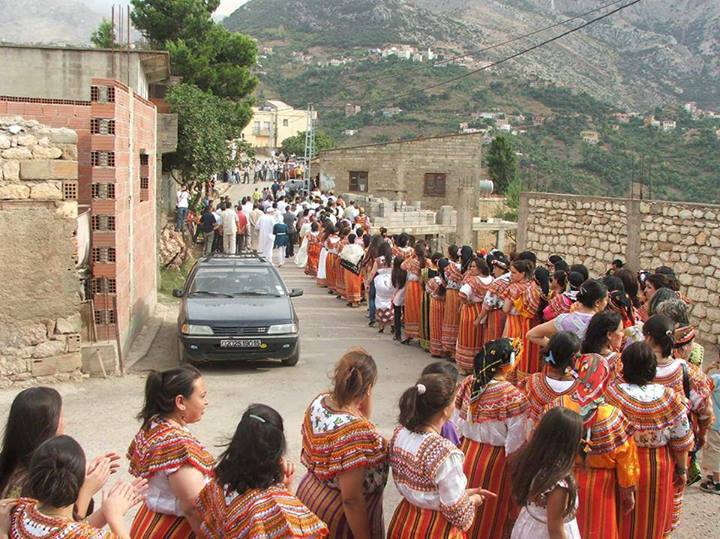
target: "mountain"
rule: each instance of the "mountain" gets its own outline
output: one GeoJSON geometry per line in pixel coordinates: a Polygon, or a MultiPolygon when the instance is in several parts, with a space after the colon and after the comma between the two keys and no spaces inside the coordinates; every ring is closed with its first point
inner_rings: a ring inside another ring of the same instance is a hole
{"type": "Polygon", "coordinates": [[[0,0],[0,42],[26,43],[65,44],[89,44],[91,33],[97,28],[103,17],[82,3],[77,1],[43,0],[0,0]]]}
{"type": "MultiPolygon", "coordinates": [[[[659,104],[691,101],[708,106],[720,104],[720,3],[715,0],[644,0],[638,4],[555,42],[508,62],[500,71],[510,76],[536,77],[585,92],[623,108],[643,110],[659,104]]],[[[495,61],[605,12],[610,8],[517,42],[478,54],[477,49],[541,28],[558,23],[603,5],[596,0],[251,0],[228,17],[223,23],[230,29],[246,32],[262,41],[278,41],[296,48],[323,47],[341,50],[359,46],[378,47],[392,43],[404,43],[422,46],[449,46],[485,62],[495,61]]]]}

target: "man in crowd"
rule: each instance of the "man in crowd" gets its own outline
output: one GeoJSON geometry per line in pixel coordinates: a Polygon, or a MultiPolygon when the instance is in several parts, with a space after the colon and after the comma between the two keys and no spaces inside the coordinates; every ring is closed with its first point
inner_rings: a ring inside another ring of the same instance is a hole
{"type": "Polygon", "coordinates": [[[185,226],[185,221],[189,206],[189,200],[190,196],[185,185],[182,185],[176,196],[176,218],[175,231],[183,231],[185,226]]]}
{"type": "Polygon", "coordinates": [[[272,261],[272,254],[275,238],[273,233],[273,229],[276,222],[274,214],[276,209],[268,207],[263,215],[257,220],[256,228],[259,232],[257,249],[268,261],[272,261]]]}
{"type": "Polygon", "coordinates": [[[294,245],[297,235],[296,225],[297,215],[296,217],[297,208],[295,204],[292,204],[283,215],[283,221],[287,228],[288,239],[286,247],[286,257],[290,258],[294,256],[294,245]]]}
{"type": "Polygon", "coordinates": [[[203,233],[204,242],[203,247],[203,252],[206,257],[212,253],[215,231],[218,227],[212,209],[212,205],[208,205],[203,209],[200,221],[199,228],[203,233]]]}
{"type": "Polygon", "coordinates": [[[221,211],[221,215],[223,231],[223,252],[226,254],[235,254],[236,251],[237,233],[239,223],[236,211],[227,203],[223,203],[223,210],[221,211]]]}
{"type": "Polygon", "coordinates": [[[248,219],[241,204],[238,204],[235,211],[237,216],[238,225],[236,239],[236,252],[239,253],[247,249],[248,240],[248,219]]]}

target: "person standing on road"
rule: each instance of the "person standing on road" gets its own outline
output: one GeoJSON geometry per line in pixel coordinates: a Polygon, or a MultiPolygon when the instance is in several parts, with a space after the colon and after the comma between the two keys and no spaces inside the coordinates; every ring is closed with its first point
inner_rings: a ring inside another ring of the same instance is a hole
{"type": "Polygon", "coordinates": [[[218,226],[216,223],[215,217],[212,210],[212,206],[211,205],[204,207],[202,214],[199,227],[203,234],[204,241],[203,250],[204,255],[207,256],[211,254],[214,240],[215,232],[218,226]]]}
{"type": "Polygon", "coordinates": [[[273,233],[273,229],[275,225],[274,209],[270,206],[263,215],[258,220],[255,227],[258,232],[258,244],[257,249],[260,253],[268,261],[272,261],[272,254],[275,238],[273,233]]]}
{"type": "Polygon", "coordinates": [[[223,252],[226,254],[235,254],[236,250],[237,234],[239,223],[238,216],[235,210],[228,203],[224,203],[221,213],[223,232],[223,252]]]}
{"type": "Polygon", "coordinates": [[[345,353],[335,368],[333,391],[315,397],[306,411],[302,431],[303,442],[301,460],[308,470],[297,489],[297,497],[329,527],[331,537],[338,539],[363,538],[367,539],[385,537],[382,500],[388,476],[387,443],[371,422],[373,389],[377,379],[377,367],[373,358],[364,349],[358,348],[345,353]]]}
{"type": "Polygon", "coordinates": [[[286,257],[290,258],[294,256],[294,246],[297,236],[296,224],[297,218],[296,214],[297,206],[293,203],[282,216],[284,224],[287,226],[288,232],[288,241],[286,249],[286,257]]]}
{"type": "Polygon", "coordinates": [[[185,366],[160,372],[154,371],[147,376],[145,388],[145,402],[139,416],[143,423],[128,449],[129,470],[131,475],[148,480],[149,489],[144,503],[136,515],[132,525],[130,537],[138,539],[188,539],[197,533],[200,523],[191,517],[195,500],[214,473],[215,460],[207,450],[188,430],[186,426],[200,421],[207,406],[207,394],[201,373],[194,367],[185,366]]]}
{"type": "Polygon", "coordinates": [[[190,196],[185,185],[182,185],[176,196],[176,219],[175,230],[180,232],[184,230],[186,216],[187,216],[189,205],[189,200],[190,196]]]}
{"type": "Polygon", "coordinates": [[[247,248],[248,220],[240,204],[235,209],[238,221],[238,226],[236,236],[236,253],[239,253],[243,251],[247,248]]]}
{"type": "Polygon", "coordinates": [[[273,250],[273,262],[277,267],[281,267],[284,265],[287,246],[289,242],[288,227],[284,222],[281,221],[274,224],[272,231],[274,237],[273,250]]]}

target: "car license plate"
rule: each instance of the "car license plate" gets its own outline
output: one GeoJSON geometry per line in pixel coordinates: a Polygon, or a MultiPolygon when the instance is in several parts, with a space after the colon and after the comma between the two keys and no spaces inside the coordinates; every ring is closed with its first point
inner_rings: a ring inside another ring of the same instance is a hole
{"type": "Polygon", "coordinates": [[[260,339],[224,339],[220,341],[220,348],[260,348],[262,343],[260,339]]]}

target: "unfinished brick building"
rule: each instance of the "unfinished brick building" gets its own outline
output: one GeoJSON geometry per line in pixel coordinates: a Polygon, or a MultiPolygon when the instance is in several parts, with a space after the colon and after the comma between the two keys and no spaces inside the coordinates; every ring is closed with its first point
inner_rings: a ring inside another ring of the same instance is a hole
{"type": "Polygon", "coordinates": [[[64,194],[67,199],[76,199],[81,208],[88,207],[91,212],[91,244],[88,261],[91,273],[87,293],[93,302],[95,339],[103,341],[116,341],[121,359],[157,303],[156,237],[157,233],[156,187],[163,154],[174,150],[177,123],[163,117],[161,125],[175,129],[175,133],[158,133],[158,109],[148,98],[150,85],[165,82],[169,77],[168,57],[165,52],[137,53],[124,59],[133,69],[126,69],[116,61],[117,51],[86,49],[11,47],[1,46],[0,56],[13,72],[21,71],[23,62],[30,68],[42,58],[48,69],[66,70],[66,84],[31,86],[32,95],[17,95],[23,91],[12,83],[0,80],[0,116],[20,116],[27,120],[32,119],[51,127],[68,127],[77,133],[78,182],[74,191],[68,188],[64,194]],[[76,78],[67,76],[80,70],[87,87],[78,87],[76,78]],[[132,74],[131,86],[119,80],[123,73],[132,74]]]}

